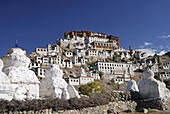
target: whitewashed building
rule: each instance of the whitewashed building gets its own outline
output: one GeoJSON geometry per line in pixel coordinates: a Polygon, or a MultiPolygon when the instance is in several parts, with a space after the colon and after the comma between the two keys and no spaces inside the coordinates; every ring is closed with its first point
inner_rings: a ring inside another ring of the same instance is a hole
{"type": "Polygon", "coordinates": [[[85,40],[86,45],[87,44],[95,42],[95,41],[100,42],[108,42],[109,40],[110,39],[96,37],[86,37],[85,40]]]}
{"type": "Polygon", "coordinates": [[[110,56],[111,56],[109,52],[110,51],[105,50],[101,50],[98,52],[98,56],[101,58],[106,58],[110,56]]]}
{"type": "Polygon", "coordinates": [[[96,70],[92,71],[91,70],[88,74],[88,76],[94,77],[95,80],[100,80],[99,72],[96,70]]]}
{"type": "Polygon", "coordinates": [[[97,62],[96,65],[96,70],[101,71],[106,74],[124,74],[124,71],[128,72],[126,73],[128,74],[132,76],[133,76],[133,69],[132,64],[121,63],[117,63],[105,62],[97,62]]]}
{"type": "Polygon", "coordinates": [[[65,47],[72,49],[76,48],[81,49],[83,49],[85,47],[84,38],[85,37],[74,36],[76,35],[71,36],[67,35],[64,39],[58,39],[57,42],[60,46],[61,47],[67,48],[65,47]]]}
{"type": "Polygon", "coordinates": [[[65,56],[71,58],[69,57],[73,57],[73,52],[71,52],[65,51],[64,54],[65,56]]]}
{"type": "Polygon", "coordinates": [[[163,67],[163,69],[170,69],[170,62],[168,61],[169,62],[164,62],[162,63],[163,67]]]}
{"type": "Polygon", "coordinates": [[[78,57],[82,57],[86,56],[86,50],[84,49],[74,49],[74,54],[78,56],[78,57]]]}
{"type": "Polygon", "coordinates": [[[114,83],[119,84],[123,84],[124,82],[124,78],[122,77],[114,77],[116,78],[112,78],[114,79],[114,83]]]}
{"type": "Polygon", "coordinates": [[[60,67],[65,68],[66,66],[65,59],[61,59],[61,62],[60,67]]]}
{"type": "Polygon", "coordinates": [[[36,56],[34,59],[35,62],[41,64],[42,62],[42,60],[40,56],[36,56]]]}
{"type": "Polygon", "coordinates": [[[45,73],[46,69],[40,68],[38,68],[37,71],[37,76],[40,77],[45,78],[45,73]]]}
{"type": "Polygon", "coordinates": [[[170,79],[170,72],[161,72],[157,75],[159,75],[159,79],[161,79],[165,80],[170,79]]]}
{"type": "Polygon", "coordinates": [[[49,58],[49,62],[52,64],[59,64],[60,66],[61,62],[61,56],[57,55],[59,56],[54,56],[49,58]]]}
{"type": "Polygon", "coordinates": [[[68,60],[64,60],[65,64],[65,67],[68,68],[72,68],[73,67],[72,60],[66,59],[68,60]]]}
{"type": "Polygon", "coordinates": [[[47,47],[47,51],[49,56],[53,56],[58,54],[56,53],[59,53],[60,48],[59,45],[54,45],[48,44],[47,47]]]}
{"type": "Polygon", "coordinates": [[[88,49],[86,53],[87,56],[90,57],[94,57],[98,56],[98,54],[99,50],[92,49],[88,49]]]}
{"type": "Polygon", "coordinates": [[[47,48],[36,48],[35,51],[37,53],[43,55],[47,55],[47,48]]]}
{"type": "Polygon", "coordinates": [[[157,64],[153,64],[155,65],[151,66],[151,70],[155,73],[158,72],[158,65],[157,64]]]}
{"type": "Polygon", "coordinates": [[[36,76],[39,78],[45,78],[45,73],[46,69],[38,67],[39,68],[32,68],[31,70],[35,72],[36,76]]]}
{"type": "Polygon", "coordinates": [[[87,75],[87,74],[83,68],[81,68],[79,74],[78,74],[80,81],[79,80],[80,85],[86,84],[92,82],[94,82],[94,77],[88,76],[87,75]]]}
{"type": "Polygon", "coordinates": [[[75,66],[79,66],[84,65],[86,64],[86,60],[85,57],[81,57],[75,56],[73,58],[73,62],[75,66]]]}
{"type": "Polygon", "coordinates": [[[32,62],[29,64],[29,69],[36,68],[40,67],[40,63],[32,62]]]}
{"type": "Polygon", "coordinates": [[[47,56],[43,56],[42,59],[42,64],[44,65],[48,65],[49,63],[49,57],[47,56]]]}
{"type": "Polygon", "coordinates": [[[76,85],[74,86],[80,85],[80,81],[79,83],[80,79],[79,77],[75,77],[71,75],[70,74],[68,78],[65,78],[66,82],[71,85],[76,85]]]}
{"type": "Polygon", "coordinates": [[[82,76],[78,77],[80,78],[80,85],[82,85],[92,82],[94,82],[94,77],[88,76],[82,76]]]}

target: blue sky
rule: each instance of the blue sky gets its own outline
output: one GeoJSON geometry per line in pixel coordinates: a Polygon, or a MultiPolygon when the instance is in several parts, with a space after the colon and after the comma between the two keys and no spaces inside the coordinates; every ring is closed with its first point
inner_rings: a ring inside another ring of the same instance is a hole
{"type": "Polygon", "coordinates": [[[112,34],[113,35],[120,37],[120,45],[126,49],[128,49],[129,45],[136,49],[144,49],[148,51],[159,53],[165,51],[170,51],[170,0],[0,0],[0,57],[6,54],[6,51],[11,48],[15,46],[15,41],[17,38],[19,47],[27,50],[27,54],[29,54],[35,50],[35,47],[46,47],[47,44],[55,44],[58,37],[59,38],[63,38],[65,32],[69,32],[73,30],[89,30],[89,31],[105,33],[108,35],[112,34]]]}

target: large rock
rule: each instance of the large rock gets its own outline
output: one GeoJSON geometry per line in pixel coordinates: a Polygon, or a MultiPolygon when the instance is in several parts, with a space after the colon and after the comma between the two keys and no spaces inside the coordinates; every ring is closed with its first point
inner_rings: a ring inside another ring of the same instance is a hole
{"type": "Polygon", "coordinates": [[[53,65],[49,65],[51,66],[46,70],[45,75],[46,78],[40,83],[40,97],[45,98],[61,98],[68,99],[74,97],[79,97],[78,94],[78,93],[73,86],[68,86],[68,85],[64,79],[62,78],[63,74],[63,73],[62,69],[61,71],[58,65],[54,64],[53,65]]]}
{"type": "Polygon", "coordinates": [[[40,83],[34,72],[28,69],[28,67],[30,63],[30,59],[26,56],[26,52],[19,48],[11,48],[13,49],[8,50],[6,55],[2,57],[3,63],[4,61],[4,66],[3,71],[8,77],[13,88],[14,99],[18,100],[33,99],[38,99],[39,97],[39,83],[40,83]],[[30,94],[27,94],[29,93],[33,94],[34,97],[30,97],[30,94]]]}
{"type": "Polygon", "coordinates": [[[127,87],[125,91],[126,92],[139,92],[139,90],[135,80],[130,80],[127,85],[127,87]]]}
{"type": "Polygon", "coordinates": [[[7,77],[5,73],[2,72],[3,64],[3,62],[0,58],[0,99],[8,100],[12,100],[13,96],[13,93],[9,78],[7,77]]]}
{"type": "Polygon", "coordinates": [[[157,81],[159,80],[154,79],[154,74],[150,69],[146,69],[143,74],[143,78],[140,81],[138,85],[139,89],[139,91],[141,98],[147,99],[154,98],[161,98],[165,99],[169,97],[170,94],[168,88],[167,90],[166,86],[164,82],[157,81]]]}

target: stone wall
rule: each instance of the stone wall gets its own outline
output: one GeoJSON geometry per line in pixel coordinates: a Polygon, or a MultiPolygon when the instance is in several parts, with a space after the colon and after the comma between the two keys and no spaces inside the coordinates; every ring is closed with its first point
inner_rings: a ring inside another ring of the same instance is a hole
{"type": "Polygon", "coordinates": [[[167,110],[168,109],[168,105],[170,105],[170,104],[166,103],[168,102],[160,98],[156,98],[154,99],[150,99],[138,100],[136,101],[137,105],[136,109],[147,108],[154,109],[163,110],[167,110]]]}
{"type": "Polygon", "coordinates": [[[111,95],[111,99],[112,103],[114,101],[126,101],[131,100],[131,96],[130,92],[125,92],[127,93],[123,92],[112,92],[111,95]]]}
{"type": "Polygon", "coordinates": [[[100,114],[115,113],[119,113],[123,111],[129,112],[133,112],[134,111],[137,104],[135,103],[137,102],[131,101],[122,102],[124,101],[119,101],[117,102],[110,102],[109,104],[105,105],[104,105],[93,107],[84,108],[80,110],[66,110],[54,111],[51,109],[47,109],[36,111],[10,111],[7,113],[11,114],[15,113],[16,114],[36,114],[40,113],[53,114],[100,114]]]}
{"type": "MultiPolygon", "coordinates": [[[[48,108],[50,109],[44,109],[48,106],[41,108],[40,108],[37,110],[25,110],[19,111],[21,110],[16,111],[12,111],[6,110],[6,113],[12,114],[13,113],[17,114],[22,113],[32,114],[36,113],[36,114],[40,113],[59,114],[80,114],[78,113],[87,114],[85,113],[89,114],[93,113],[94,114],[104,114],[111,113],[128,112],[132,112],[137,109],[138,110],[146,108],[162,110],[166,110],[169,109],[170,105],[169,107],[170,102],[166,102],[169,101],[170,101],[170,100],[166,100],[166,101],[159,98],[155,99],[140,99],[139,93],[132,93],[126,92],[128,93],[117,92],[113,92],[106,96],[110,96],[111,94],[111,98],[110,97],[102,96],[93,96],[94,98],[98,98],[94,100],[90,100],[92,104],[90,106],[86,104],[81,104],[79,101],[75,102],[76,99],[73,99],[69,101],[71,104],[72,108],[68,108],[68,107],[64,105],[70,105],[68,104],[62,104],[66,107],[64,108],[58,107],[58,105],[54,105],[53,108],[49,107],[48,108]],[[108,103],[109,104],[101,105],[97,106],[96,103],[98,104],[99,103],[100,105],[99,101],[95,103],[92,102],[95,102],[97,100],[102,100],[100,101],[105,102],[103,98],[105,97],[108,99],[110,99],[108,103]],[[102,97],[102,99],[97,99],[100,97],[102,97]],[[75,106],[78,105],[79,107],[75,106]],[[82,105],[84,106],[79,106],[82,105]],[[80,108],[83,107],[85,108],[80,108]],[[80,104],[78,104],[79,102],[80,104]],[[76,103],[73,103],[74,102],[76,103]]],[[[82,98],[76,100],[81,100],[81,103],[82,102],[86,101],[87,103],[89,98],[83,100],[82,98]]],[[[11,105],[8,105],[8,109],[12,109],[9,106],[11,105]]],[[[50,100],[48,103],[53,104],[50,100]]],[[[44,102],[46,101],[42,101],[45,103],[43,104],[48,104],[44,102]]],[[[31,109],[33,109],[32,108],[28,108],[31,109]]],[[[69,102],[64,102],[67,103],[69,102]]],[[[57,101],[56,103],[58,103],[57,101]]],[[[61,101],[60,103],[62,103],[61,101]]],[[[37,106],[39,106],[38,104],[37,106]]],[[[36,107],[32,107],[34,108],[36,107]]]]}

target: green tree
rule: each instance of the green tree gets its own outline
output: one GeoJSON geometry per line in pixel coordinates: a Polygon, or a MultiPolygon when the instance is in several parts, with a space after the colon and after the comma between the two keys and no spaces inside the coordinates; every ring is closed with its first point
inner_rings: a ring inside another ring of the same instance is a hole
{"type": "Polygon", "coordinates": [[[158,64],[161,64],[160,57],[158,54],[157,58],[158,64]]]}
{"type": "Polygon", "coordinates": [[[118,56],[117,52],[114,52],[113,59],[113,61],[118,62],[119,58],[118,60],[118,56]]]}
{"type": "Polygon", "coordinates": [[[129,51],[132,51],[131,45],[129,45],[129,51]]]}
{"type": "Polygon", "coordinates": [[[99,75],[101,79],[102,78],[104,74],[102,71],[99,71],[99,75]]]}
{"type": "Polygon", "coordinates": [[[91,64],[92,69],[95,70],[95,63],[93,61],[91,64]]]}
{"type": "Polygon", "coordinates": [[[100,86],[102,85],[101,84],[96,82],[93,82],[89,83],[85,85],[81,85],[80,88],[80,92],[85,95],[90,95],[92,93],[101,93],[102,92],[104,88],[100,86]]]}

